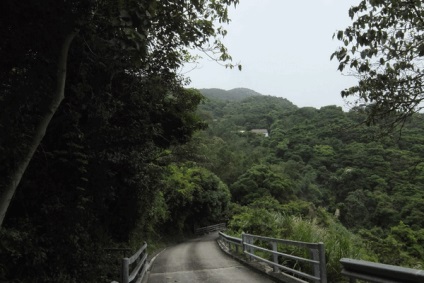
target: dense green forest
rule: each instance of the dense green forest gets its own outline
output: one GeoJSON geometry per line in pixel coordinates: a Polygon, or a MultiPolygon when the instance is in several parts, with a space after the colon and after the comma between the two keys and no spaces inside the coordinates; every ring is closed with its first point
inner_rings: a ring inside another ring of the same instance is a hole
{"type": "MultiPolygon", "coordinates": [[[[338,269],[337,261],[333,257],[356,257],[390,264],[408,266],[422,269],[424,265],[424,190],[424,114],[415,114],[400,128],[389,134],[380,125],[366,126],[367,107],[356,107],[345,113],[339,106],[328,106],[317,109],[309,107],[300,108],[283,98],[268,96],[247,96],[237,101],[229,100],[224,96],[220,100],[209,94],[211,90],[200,90],[210,99],[198,108],[202,117],[206,117],[209,126],[207,130],[197,133],[190,145],[196,154],[196,163],[212,171],[226,183],[230,189],[233,201],[230,222],[230,227],[234,233],[248,232],[271,236],[320,241],[332,246],[331,237],[340,241],[346,240],[346,250],[340,250],[337,255],[327,250],[329,259],[333,264],[328,270],[338,269]],[[307,231],[308,236],[302,235],[300,230],[287,224],[287,217],[291,218],[292,225],[298,221],[305,221],[311,225],[304,224],[304,228],[316,227],[307,231]],[[269,137],[249,131],[258,128],[267,129],[269,137]],[[320,235],[309,235],[319,233],[320,229],[328,229],[320,235]]],[[[331,274],[334,283],[338,274],[331,274]]]]}
{"type": "Polygon", "coordinates": [[[336,106],[300,108],[284,98],[265,96],[245,88],[231,90],[211,89],[196,90],[187,88],[187,78],[179,73],[183,65],[196,59],[189,51],[197,49],[230,68],[236,67],[222,42],[227,31],[219,24],[229,24],[228,7],[238,4],[239,0],[173,1],[140,0],[104,1],[54,0],[30,1],[0,1],[0,228],[0,282],[108,282],[118,279],[120,253],[111,252],[110,248],[137,248],[146,240],[151,249],[191,234],[196,227],[225,221],[234,235],[245,232],[304,241],[325,241],[330,282],[340,282],[339,257],[359,258],[423,269],[424,252],[424,115],[418,111],[422,99],[422,46],[419,32],[405,35],[386,30],[405,22],[422,30],[421,22],[423,10],[418,0],[414,10],[399,1],[391,1],[378,17],[367,17],[367,8],[380,8],[384,1],[363,1],[349,12],[353,20],[356,13],[363,15],[351,27],[336,34],[345,45],[332,55],[339,61],[341,71],[348,65],[356,69],[363,82],[341,93],[344,97],[358,94],[365,102],[347,112],[336,106]],[[379,49],[379,43],[388,40],[391,50],[379,49]]]}

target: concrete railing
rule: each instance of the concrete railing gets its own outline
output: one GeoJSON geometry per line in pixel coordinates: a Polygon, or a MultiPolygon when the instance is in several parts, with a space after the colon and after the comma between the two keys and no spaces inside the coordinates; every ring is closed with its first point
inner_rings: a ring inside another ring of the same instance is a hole
{"type": "Polygon", "coordinates": [[[196,235],[200,235],[209,233],[219,231],[225,230],[226,228],[226,224],[224,223],[221,223],[217,224],[204,227],[198,228],[195,229],[195,233],[196,235]]]}
{"type": "MultiPolygon", "coordinates": [[[[122,259],[121,272],[121,283],[126,283],[135,282],[140,283],[143,279],[146,272],[149,266],[147,259],[148,254],[147,253],[147,243],[143,243],[145,244],[134,254],[130,257],[126,257],[122,259]],[[137,265],[130,271],[130,266],[134,263],[137,265]]],[[[114,281],[111,283],[119,283],[114,281]]]]}
{"type": "Polygon", "coordinates": [[[318,283],[326,283],[327,279],[324,243],[311,243],[287,240],[265,237],[243,233],[241,238],[232,237],[223,233],[219,233],[221,240],[228,244],[229,249],[231,249],[231,243],[236,251],[241,246],[245,255],[246,255],[250,261],[254,259],[260,262],[264,262],[273,267],[273,271],[279,274],[279,277],[283,277],[287,282],[294,283],[303,283],[308,282],[303,279],[318,283]],[[280,259],[282,260],[287,259],[303,263],[311,266],[311,272],[309,273],[286,266],[280,263],[280,259]],[[282,252],[283,248],[288,246],[293,246],[309,250],[310,257],[306,258],[282,252]],[[270,255],[272,260],[258,254],[257,251],[270,255]],[[270,248],[265,248],[262,246],[270,246],[270,248]],[[257,245],[261,242],[261,246],[257,245]]]}
{"type": "Polygon", "coordinates": [[[373,282],[380,283],[378,282],[398,283],[424,283],[424,270],[420,270],[384,264],[346,258],[342,258],[339,262],[343,265],[342,274],[346,276],[350,279],[350,283],[355,283],[356,279],[363,280],[367,282],[373,282]]]}

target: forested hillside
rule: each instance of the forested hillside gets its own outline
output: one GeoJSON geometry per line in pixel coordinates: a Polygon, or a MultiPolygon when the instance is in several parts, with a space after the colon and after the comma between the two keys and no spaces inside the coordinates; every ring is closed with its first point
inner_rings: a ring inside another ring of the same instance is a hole
{"type": "MultiPolygon", "coordinates": [[[[345,113],[340,106],[328,106],[317,109],[309,107],[299,108],[283,98],[264,96],[252,96],[240,101],[211,99],[200,106],[199,111],[203,117],[208,117],[208,129],[197,134],[190,146],[195,149],[192,158],[196,163],[212,171],[229,186],[233,202],[230,226],[233,230],[277,236],[294,237],[288,231],[286,216],[296,216],[303,221],[310,221],[310,227],[316,225],[315,232],[321,229],[333,229],[334,237],[351,241],[348,256],[380,261],[384,263],[422,268],[424,255],[424,114],[415,114],[400,128],[390,134],[380,129],[379,125],[367,126],[361,123],[366,119],[367,107],[357,107],[345,113]],[[269,138],[249,131],[255,128],[263,128],[269,130],[269,138]]],[[[315,239],[330,245],[322,236],[315,239]]],[[[297,234],[294,239],[299,241],[301,236],[297,234]]]]}
{"type": "Polygon", "coordinates": [[[242,100],[248,97],[253,96],[260,96],[261,94],[255,91],[245,88],[237,88],[229,90],[224,90],[216,88],[211,88],[213,89],[201,89],[199,90],[206,98],[216,100],[233,101],[242,100]]]}

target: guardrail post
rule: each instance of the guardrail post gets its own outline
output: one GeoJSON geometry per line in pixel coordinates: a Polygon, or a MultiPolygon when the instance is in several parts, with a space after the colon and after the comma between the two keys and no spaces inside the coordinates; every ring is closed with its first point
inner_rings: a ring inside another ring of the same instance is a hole
{"type": "MultiPolygon", "coordinates": [[[[249,235],[250,236],[246,235],[245,234],[246,243],[250,245],[254,244],[253,243],[253,238],[249,235]]],[[[253,248],[251,246],[247,246],[247,251],[251,254],[253,254],[253,248]]],[[[252,261],[253,259],[253,257],[249,255],[248,259],[250,260],[248,261],[252,261]]]]}
{"type": "MultiPolygon", "coordinates": [[[[278,247],[277,242],[271,242],[272,248],[274,252],[277,252],[278,247]]],[[[277,264],[279,263],[278,260],[278,255],[273,253],[273,262],[277,264]]],[[[275,272],[279,272],[280,270],[277,266],[273,266],[273,271],[275,272]]]]}
{"type": "MultiPolygon", "coordinates": [[[[319,264],[313,264],[313,272],[314,276],[319,277],[321,280],[321,263],[319,253],[320,253],[319,249],[313,248],[310,249],[311,257],[312,259],[319,262],[319,264]]],[[[314,280],[314,283],[319,283],[322,281],[320,280],[314,280]]]]}
{"type": "Polygon", "coordinates": [[[318,247],[319,259],[320,265],[319,263],[320,279],[320,283],[327,283],[327,278],[326,263],[325,252],[325,248],[324,243],[320,242],[318,247]]]}
{"type": "MultiPolygon", "coordinates": [[[[242,245],[243,253],[244,255],[247,250],[245,243],[247,243],[247,241],[245,233],[242,233],[242,245]]],[[[249,258],[250,260],[250,257],[249,258]]]]}
{"type": "Polygon", "coordinates": [[[129,258],[123,258],[122,261],[122,265],[121,282],[124,283],[129,283],[129,258]]]}
{"type": "MultiPolygon", "coordinates": [[[[249,236],[249,240],[248,241],[250,245],[253,245],[254,241],[254,240],[253,236],[249,236]]],[[[250,249],[250,253],[253,254],[255,253],[255,248],[251,246],[249,247],[250,249]]],[[[253,257],[250,257],[250,260],[253,260],[253,257]]]]}

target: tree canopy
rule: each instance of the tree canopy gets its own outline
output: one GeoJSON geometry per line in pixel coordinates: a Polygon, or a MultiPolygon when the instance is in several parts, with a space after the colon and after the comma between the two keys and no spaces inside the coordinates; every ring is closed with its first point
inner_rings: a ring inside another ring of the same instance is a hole
{"type": "Polygon", "coordinates": [[[368,114],[368,123],[378,120],[387,119],[387,124],[396,124],[412,114],[423,109],[424,93],[423,66],[424,46],[423,42],[424,36],[424,5],[422,1],[416,0],[362,0],[359,4],[350,8],[349,15],[353,22],[352,25],[335,33],[338,40],[342,41],[344,45],[332,54],[331,58],[335,57],[340,63],[338,69],[342,72],[348,68],[359,80],[358,85],[346,89],[341,92],[343,97],[358,96],[358,105],[362,106],[369,105],[366,109],[368,114]]]}
{"type": "MultiPolygon", "coordinates": [[[[194,132],[205,128],[205,124],[196,113],[197,106],[203,99],[198,91],[185,88],[185,78],[178,73],[179,67],[185,62],[193,59],[188,50],[195,48],[214,54],[216,60],[229,64],[231,58],[220,41],[226,32],[220,25],[229,22],[227,9],[229,5],[237,4],[238,0],[212,1],[185,0],[181,1],[131,0],[117,1],[17,1],[7,0],[0,3],[0,128],[0,224],[0,281],[39,282],[95,282],[116,280],[114,264],[119,253],[109,257],[104,247],[128,247],[132,242],[136,248],[142,239],[155,238],[163,229],[172,209],[179,210],[166,201],[164,180],[173,180],[166,177],[174,148],[189,141],[194,132]]],[[[198,175],[201,180],[196,184],[199,195],[194,207],[205,210],[204,222],[222,216],[229,198],[227,189],[213,174],[199,169],[198,175]]],[[[185,232],[190,232],[192,226],[180,221],[185,232]]],[[[168,222],[168,229],[176,228],[177,223],[168,222]]]]}

